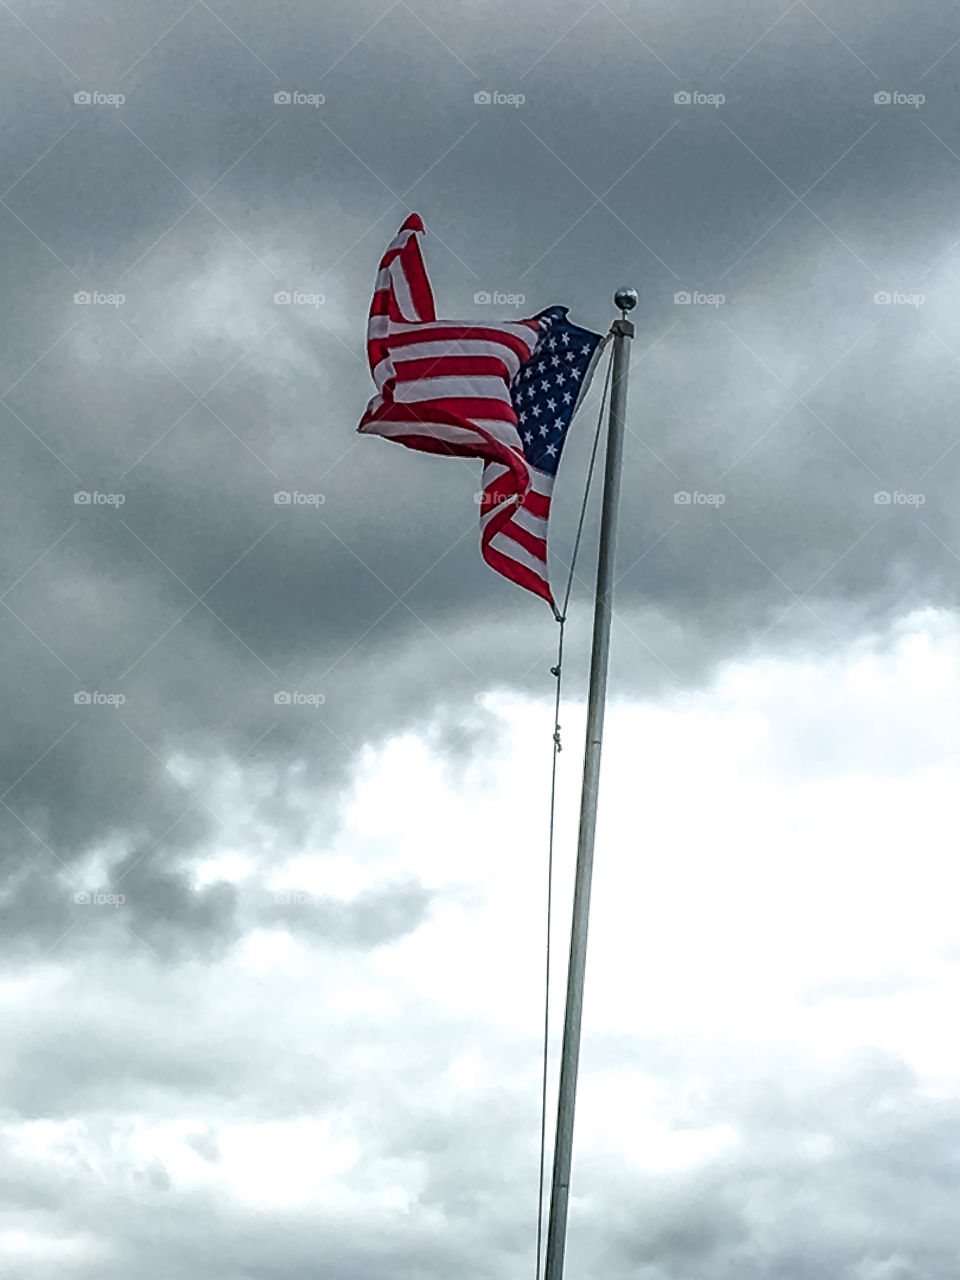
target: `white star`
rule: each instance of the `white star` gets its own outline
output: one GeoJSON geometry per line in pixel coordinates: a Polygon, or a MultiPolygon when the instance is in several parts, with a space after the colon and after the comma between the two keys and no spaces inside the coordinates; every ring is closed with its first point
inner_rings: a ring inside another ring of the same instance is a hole
{"type": "Polygon", "coordinates": [[[566,352],[566,358],[570,361],[575,361],[576,357],[574,352],[566,352]]]}
{"type": "Polygon", "coordinates": [[[542,424],[539,429],[541,436],[547,436],[548,428],[546,424],[542,424]]]}
{"type": "Polygon", "coordinates": [[[526,416],[527,416],[525,412],[521,412],[518,416],[519,423],[524,423],[526,420],[526,416]]]}
{"type": "Polygon", "coordinates": [[[561,333],[561,341],[565,346],[569,344],[569,334],[565,333],[561,333]]]}
{"type": "Polygon", "coordinates": [[[531,432],[526,432],[523,437],[525,442],[529,444],[533,441],[533,436],[531,432]]]}
{"type": "Polygon", "coordinates": [[[580,378],[580,371],[576,369],[571,369],[569,372],[571,378],[576,379],[580,378]]]}
{"type": "Polygon", "coordinates": [[[555,445],[551,444],[546,446],[546,453],[552,457],[556,455],[557,450],[555,445]]]}
{"type": "Polygon", "coordinates": [[[541,387],[543,391],[549,390],[550,385],[549,380],[544,379],[541,383],[541,387]]]}
{"type": "Polygon", "coordinates": [[[565,404],[571,403],[573,397],[570,392],[565,392],[562,397],[565,404]]]}
{"type": "Polygon", "coordinates": [[[550,360],[551,366],[556,366],[560,363],[558,355],[553,355],[550,360]]]}
{"type": "Polygon", "coordinates": [[[551,411],[555,410],[556,406],[556,402],[552,397],[546,401],[547,406],[551,411]]]}
{"type": "Polygon", "coordinates": [[[555,382],[559,386],[564,385],[565,377],[562,371],[561,371],[556,374],[555,382]]]}
{"type": "Polygon", "coordinates": [[[555,338],[551,336],[545,345],[552,350],[555,348],[556,342],[555,338]]]}
{"type": "Polygon", "coordinates": [[[562,430],[563,424],[562,419],[556,418],[553,425],[555,430],[560,431],[562,430]]]}
{"type": "Polygon", "coordinates": [[[532,412],[535,417],[539,417],[541,412],[541,411],[538,405],[533,405],[532,412]]]}
{"type": "Polygon", "coordinates": [[[542,361],[538,363],[537,368],[539,372],[543,372],[546,366],[544,362],[542,361]]]}

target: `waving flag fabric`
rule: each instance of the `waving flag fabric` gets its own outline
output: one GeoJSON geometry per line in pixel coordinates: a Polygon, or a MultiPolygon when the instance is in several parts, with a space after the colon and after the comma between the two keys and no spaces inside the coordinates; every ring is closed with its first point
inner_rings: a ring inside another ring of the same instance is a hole
{"type": "Polygon", "coordinates": [[[567,430],[586,388],[602,342],[601,336],[569,323],[565,307],[552,307],[529,319],[481,324],[438,320],[419,242],[425,230],[418,214],[409,216],[381,260],[368,322],[368,359],[377,390],[357,428],[361,433],[381,435],[418,450],[484,460],[481,507],[481,552],[490,567],[554,605],[547,571],[547,529],[553,484],[567,430]]]}

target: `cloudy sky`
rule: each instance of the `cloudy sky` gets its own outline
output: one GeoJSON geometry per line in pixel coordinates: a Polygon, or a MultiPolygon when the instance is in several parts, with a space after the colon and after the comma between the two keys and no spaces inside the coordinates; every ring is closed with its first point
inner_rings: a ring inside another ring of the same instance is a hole
{"type": "MultiPolygon", "coordinates": [[[[440,314],[487,319],[475,294],[499,292],[507,319],[563,303],[578,323],[605,331],[617,285],[638,289],[567,1273],[624,1280],[954,1280],[960,1265],[960,1048],[951,1024],[960,993],[954,763],[960,750],[960,309],[960,20],[946,0],[770,0],[534,1],[359,0],[347,6],[296,0],[0,0],[2,425],[0,881],[0,1272],[5,1280],[278,1280],[535,1278],[547,823],[556,627],[546,607],[485,568],[476,545],[478,469],[354,434],[372,386],[364,362],[364,322],[379,255],[409,210],[420,211],[440,314]]],[[[564,956],[572,880],[596,517],[593,505],[568,620],[554,951],[564,956]]],[[[569,437],[550,536],[556,581],[568,562],[600,385],[569,437]]],[[[554,984],[551,1092],[556,1078],[563,974],[554,984]]]]}

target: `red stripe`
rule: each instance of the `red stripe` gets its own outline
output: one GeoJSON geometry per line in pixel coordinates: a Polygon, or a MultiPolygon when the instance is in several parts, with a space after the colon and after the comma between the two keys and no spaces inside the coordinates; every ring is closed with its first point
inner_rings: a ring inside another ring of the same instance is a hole
{"type": "MultiPolygon", "coordinates": [[[[515,425],[516,418],[511,404],[492,398],[465,398],[440,397],[427,401],[414,402],[400,401],[396,404],[414,408],[417,404],[428,409],[430,405],[439,406],[449,415],[454,416],[458,421],[465,420],[467,425],[474,426],[473,419],[502,421],[515,425]]],[[[382,393],[387,398],[387,386],[382,393]]]]}
{"type": "Polygon", "coordinates": [[[390,344],[386,339],[378,338],[368,340],[367,347],[369,364],[372,372],[390,353],[390,344]]]}
{"type": "MultiPolygon", "coordinates": [[[[529,487],[529,468],[521,453],[494,439],[479,426],[445,410],[438,402],[428,402],[418,405],[409,405],[386,401],[376,410],[365,413],[357,429],[363,433],[373,433],[378,422],[386,421],[410,424],[436,422],[458,427],[475,434],[477,444],[462,456],[472,456],[506,465],[514,476],[518,493],[525,493],[529,487]]],[[[419,438],[426,433],[411,432],[411,436],[419,438]]],[[[403,438],[389,437],[402,443],[403,438]]],[[[408,447],[419,448],[419,444],[412,444],[408,447]]],[[[444,441],[437,442],[446,445],[444,441]]]]}
{"type": "Polygon", "coordinates": [[[485,499],[488,494],[491,507],[503,501],[517,492],[511,474],[507,471],[485,487],[484,491],[485,499]]]}
{"type": "Polygon", "coordinates": [[[408,322],[401,312],[394,290],[379,290],[374,293],[371,304],[370,317],[379,316],[386,316],[392,322],[401,323],[408,322]]]}
{"type": "MultiPolygon", "coordinates": [[[[403,251],[402,262],[404,272],[417,315],[424,322],[434,321],[436,315],[432,292],[421,256],[419,240],[413,235],[403,251]]],[[[421,222],[419,230],[423,230],[421,222]]]]}
{"type": "Polygon", "coordinates": [[[507,373],[503,359],[497,356],[477,355],[444,355],[397,362],[396,381],[401,382],[413,382],[422,378],[437,377],[471,377],[490,376],[499,378],[505,382],[507,373]]]}
{"type": "Polygon", "coordinates": [[[547,550],[547,545],[545,540],[534,535],[519,525],[513,518],[504,523],[499,532],[515,541],[537,559],[546,562],[547,550]]]}
{"type": "Polygon", "coordinates": [[[435,436],[421,435],[415,433],[405,434],[398,436],[392,435],[388,437],[391,442],[398,443],[415,450],[431,453],[477,459],[478,454],[476,445],[468,444],[457,445],[451,442],[444,441],[435,436]]]}
{"type": "Polygon", "coordinates": [[[500,551],[487,546],[482,546],[481,550],[484,560],[492,568],[507,578],[544,599],[552,606],[554,601],[547,581],[535,574],[525,566],[511,559],[500,551]]]}
{"type": "Polygon", "coordinates": [[[532,350],[521,336],[499,330],[472,326],[432,325],[428,333],[412,331],[390,335],[390,343],[397,347],[414,345],[427,341],[445,341],[452,343],[476,341],[487,341],[499,343],[507,347],[523,362],[529,358],[532,350]]]}
{"type": "Polygon", "coordinates": [[[546,519],[549,517],[550,507],[550,497],[537,493],[530,489],[527,493],[522,504],[523,508],[530,512],[534,516],[546,519]]]}

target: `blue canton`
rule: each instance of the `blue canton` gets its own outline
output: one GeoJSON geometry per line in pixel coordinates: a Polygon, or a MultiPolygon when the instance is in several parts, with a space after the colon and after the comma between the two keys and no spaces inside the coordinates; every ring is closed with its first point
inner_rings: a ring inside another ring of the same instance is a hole
{"type": "Polygon", "coordinates": [[[592,357],[602,339],[600,335],[571,324],[567,319],[568,307],[550,307],[536,317],[541,321],[542,331],[532,355],[519,370],[511,386],[511,394],[525,457],[530,465],[550,475],[555,475],[568,429],[583,388],[592,357]]]}

